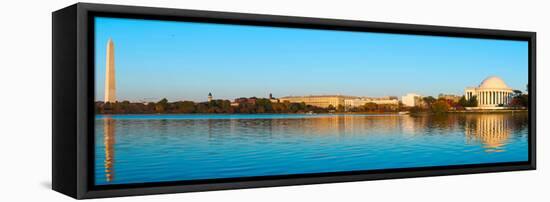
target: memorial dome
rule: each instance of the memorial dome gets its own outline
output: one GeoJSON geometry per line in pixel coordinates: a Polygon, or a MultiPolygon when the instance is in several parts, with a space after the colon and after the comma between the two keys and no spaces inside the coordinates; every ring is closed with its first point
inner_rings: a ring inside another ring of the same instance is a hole
{"type": "Polygon", "coordinates": [[[504,81],[500,78],[495,76],[491,76],[482,81],[482,82],[479,86],[479,88],[484,88],[501,89],[505,89],[509,88],[504,81]]]}

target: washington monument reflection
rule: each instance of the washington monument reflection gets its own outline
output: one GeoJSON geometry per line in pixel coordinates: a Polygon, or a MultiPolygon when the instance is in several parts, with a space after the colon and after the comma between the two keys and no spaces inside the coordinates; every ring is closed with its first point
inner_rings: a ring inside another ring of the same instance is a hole
{"type": "Polygon", "coordinates": [[[106,181],[108,181],[109,182],[113,180],[114,176],[114,170],[113,166],[114,162],[114,152],[115,136],[116,120],[115,120],[110,117],[106,117],[105,119],[104,117],[104,140],[103,140],[105,148],[105,160],[104,164],[105,168],[105,173],[106,181]]]}

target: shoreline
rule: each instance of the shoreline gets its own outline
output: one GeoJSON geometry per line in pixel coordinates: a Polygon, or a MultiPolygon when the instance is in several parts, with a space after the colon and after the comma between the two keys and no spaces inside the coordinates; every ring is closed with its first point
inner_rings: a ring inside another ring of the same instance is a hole
{"type": "Polygon", "coordinates": [[[529,110],[527,109],[502,109],[498,110],[460,110],[450,111],[446,113],[528,113],[529,110]]]}
{"type": "MultiPolygon", "coordinates": [[[[315,113],[311,114],[307,113],[131,113],[109,114],[103,114],[97,113],[94,115],[398,115],[400,112],[336,112],[334,113],[315,113]]],[[[525,109],[519,110],[458,110],[450,111],[439,114],[434,113],[430,112],[420,112],[414,113],[410,112],[402,115],[433,115],[456,114],[477,114],[500,113],[528,113],[529,110],[525,109]]]]}

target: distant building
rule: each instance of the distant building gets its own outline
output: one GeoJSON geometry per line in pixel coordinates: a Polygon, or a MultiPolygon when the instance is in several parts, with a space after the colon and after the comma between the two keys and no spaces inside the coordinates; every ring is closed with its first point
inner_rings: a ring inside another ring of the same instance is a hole
{"type": "MultiPolygon", "coordinates": [[[[256,104],[256,103],[258,100],[259,99],[255,97],[245,98],[247,97],[242,97],[240,98],[236,98],[231,104],[231,106],[239,106],[239,104],[256,104]]],[[[269,95],[269,101],[272,102],[279,102],[279,100],[278,99],[273,97],[271,93],[269,95]]]]}
{"type": "Polygon", "coordinates": [[[454,102],[458,102],[461,98],[462,96],[455,95],[449,94],[439,94],[438,97],[440,99],[450,100],[454,102]]]}
{"type": "Polygon", "coordinates": [[[472,99],[475,95],[477,100],[479,109],[489,109],[501,106],[507,105],[511,102],[513,93],[513,89],[508,87],[504,81],[500,78],[495,76],[491,76],[482,81],[482,83],[477,87],[469,87],[465,89],[465,96],[467,100],[472,99]]]}
{"type": "Polygon", "coordinates": [[[211,93],[209,93],[208,96],[208,102],[211,102],[213,99],[213,97],[211,93]]]}
{"type": "Polygon", "coordinates": [[[414,93],[409,93],[404,96],[402,96],[402,102],[404,106],[412,107],[416,106],[420,106],[422,103],[422,96],[414,93]]]}
{"type": "Polygon", "coordinates": [[[287,101],[293,103],[299,103],[303,102],[307,105],[315,106],[319,107],[326,108],[330,106],[337,107],[340,105],[345,107],[345,100],[348,99],[354,99],[358,98],[353,96],[335,95],[311,95],[309,96],[288,96],[279,98],[279,102],[283,102],[287,101]]]}
{"type": "Polygon", "coordinates": [[[280,100],[274,97],[273,96],[271,92],[269,95],[269,98],[270,102],[274,103],[278,103],[279,101],[280,100]]]}
{"type": "Polygon", "coordinates": [[[357,107],[365,105],[367,103],[373,103],[381,105],[398,105],[399,101],[397,97],[395,96],[387,96],[383,97],[376,98],[368,97],[361,97],[353,99],[345,99],[344,101],[346,108],[353,107],[357,107]]]}
{"type": "Polygon", "coordinates": [[[250,98],[246,98],[242,97],[243,98],[239,98],[235,99],[233,103],[236,103],[237,105],[243,103],[251,104],[255,104],[257,100],[258,99],[254,97],[250,98]]]}

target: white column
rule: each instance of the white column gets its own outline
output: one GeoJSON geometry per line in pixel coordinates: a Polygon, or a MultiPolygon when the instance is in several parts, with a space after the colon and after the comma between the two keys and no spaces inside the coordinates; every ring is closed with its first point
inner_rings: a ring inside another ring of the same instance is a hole
{"type": "Polygon", "coordinates": [[[489,101],[488,97],[489,97],[486,91],[483,91],[483,97],[484,101],[483,104],[486,105],[487,103],[487,101],[489,101]]]}
{"type": "Polygon", "coordinates": [[[488,100],[488,94],[485,90],[483,93],[484,93],[484,105],[486,105],[488,100]]]}
{"type": "Polygon", "coordinates": [[[491,99],[489,100],[489,104],[492,105],[496,104],[495,103],[495,91],[492,91],[488,93],[491,95],[491,99]]]}
{"type": "Polygon", "coordinates": [[[477,95],[477,100],[479,100],[479,105],[481,106],[483,103],[483,93],[482,92],[478,92],[477,95]]]}
{"type": "Polygon", "coordinates": [[[506,104],[509,104],[510,100],[510,93],[508,92],[506,93],[507,97],[506,104]]]}
{"type": "Polygon", "coordinates": [[[493,92],[491,91],[489,91],[489,105],[491,105],[493,101],[493,92]]]}
{"type": "Polygon", "coordinates": [[[487,98],[487,94],[484,90],[483,93],[483,105],[487,104],[486,103],[487,98]]]}
{"type": "Polygon", "coordinates": [[[483,92],[480,92],[480,101],[481,105],[484,105],[485,103],[485,92],[481,91],[483,92]]]}
{"type": "Polygon", "coordinates": [[[494,104],[494,93],[495,92],[491,91],[489,93],[489,103],[490,105],[494,104]]]}
{"type": "Polygon", "coordinates": [[[507,105],[508,103],[508,92],[504,92],[504,105],[507,105]]]}
{"type": "Polygon", "coordinates": [[[487,91],[487,96],[488,94],[487,99],[487,104],[490,105],[491,103],[491,91],[489,91],[488,93],[487,91]]]}
{"type": "Polygon", "coordinates": [[[495,92],[496,96],[495,103],[496,104],[498,105],[500,102],[500,96],[498,91],[495,92]]]}
{"type": "Polygon", "coordinates": [[[495,100],[493,104],[494,105],[498,104],[498,92],[497,91],[493,91],[495,95],[495,100]]]}
{"type": "Polygon", "coordinates": [[[497,91],[493,91],[494,95],[495,93],[495,98],[493,102],[493,105],[496,105],[498,102],[498,92],[497,91]]]}
{"type": "Polygon", "coordinates": [[[487,103],[486,104],[490,105],[491,103],[491,91],[490,91],[488,92],[487,93],[487,103]]]}
{"type": "Polygon", "coordinates": [[[486,98],[484,98],[488,96],[485,96],[485,91],[484,91],[482,92],[481,93],[481,98],[482,102],[481,105],[485,105],[485,102],[486,98]]]}

